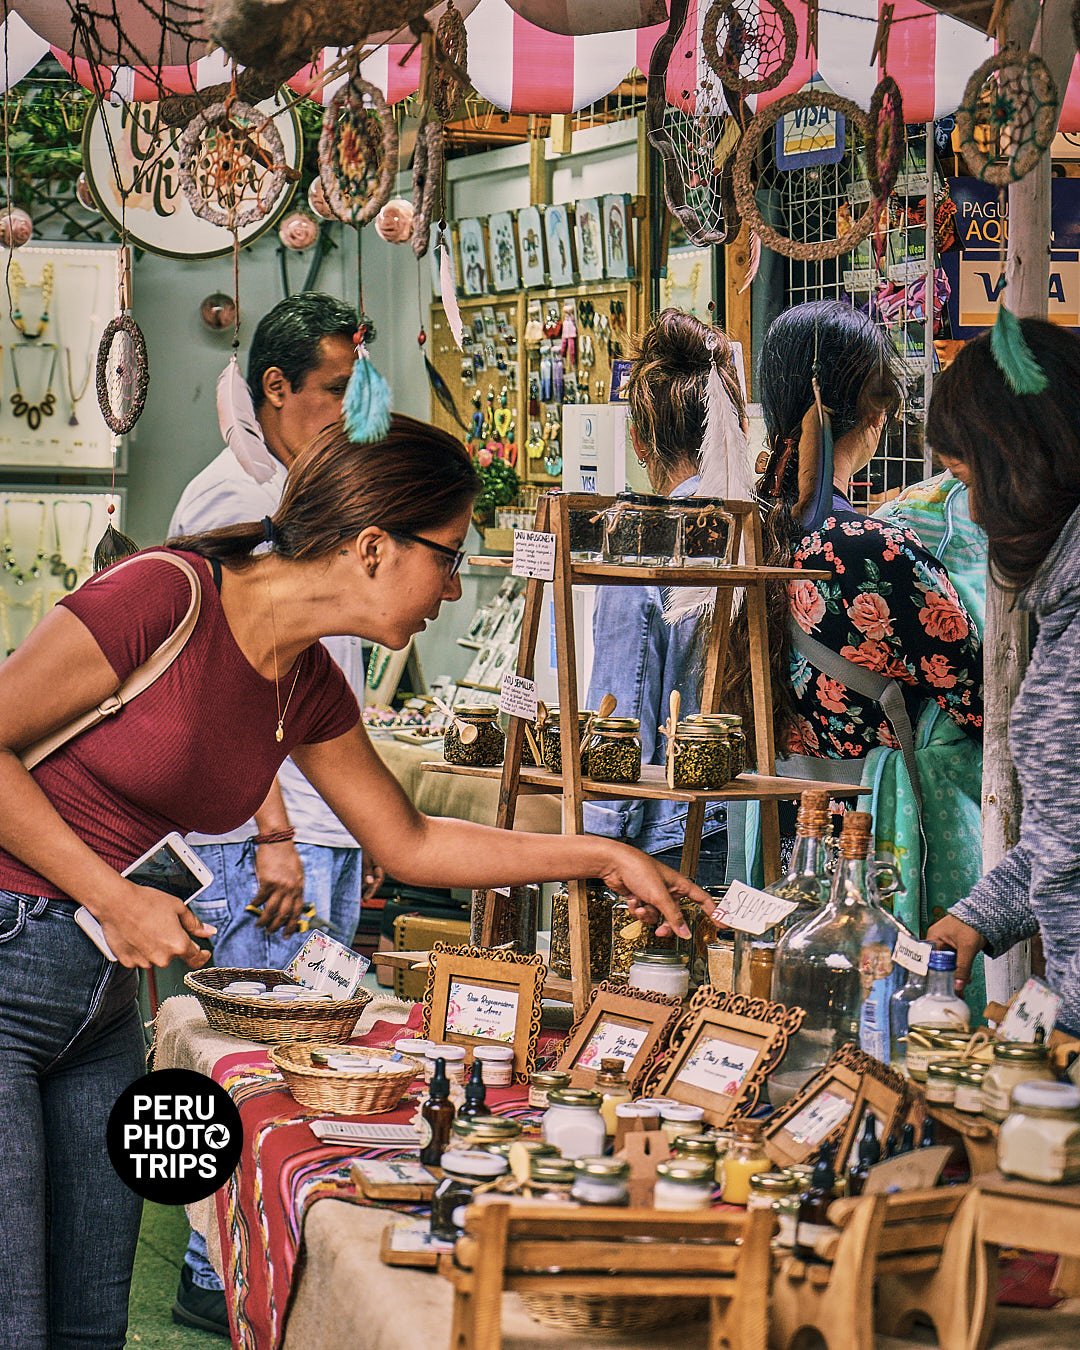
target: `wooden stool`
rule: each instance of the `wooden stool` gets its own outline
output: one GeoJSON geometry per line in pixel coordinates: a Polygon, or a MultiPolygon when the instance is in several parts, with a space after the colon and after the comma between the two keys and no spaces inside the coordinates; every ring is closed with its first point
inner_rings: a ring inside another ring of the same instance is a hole
{"type": "Polygon", "coordinates": [[[454,1284],[455,1294],[450,1350],[501,1350],[502,1293],[511,1289],[522,1294],[707,1300],[710,1309],[709,1350],[765,1350],[770,1266],[770,1239],[776,1223],[768,1210],[751,1211],[747,1215],[714,1212],[668,1213],[647,1209],[583,1208],[497,1201],[469,1206],[465,1218],[465,1236],[458,1240],[454,1253],[441,1259],[438,1271],[454,1284]]]}
{"type": "Polygon", "coordinates": [[[968,1192],[966,1188],[933,1189],[894,1195],[872,1195],[833,1202],[828,1219],[841,1231],[820,1245],[821,1264],[805,1262],[792,1255],[783,1257],[773,1285],[771,1345],[786,1350],[804,1328],[816,1329],[831,1350],[873,1350],[875,1327],[873,1290],[877,1281],[881,1330],[896,1336],[921,1312],[933,1320],[942,1350],[965,1350],[971,1303],[967,1267],[971,1245],[971,1230],[956,1222],[968,1192]]]}

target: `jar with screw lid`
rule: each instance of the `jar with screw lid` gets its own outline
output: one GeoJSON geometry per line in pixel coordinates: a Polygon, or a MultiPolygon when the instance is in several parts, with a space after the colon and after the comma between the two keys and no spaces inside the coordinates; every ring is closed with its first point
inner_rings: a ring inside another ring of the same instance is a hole
{"type": "Polygon", "coordinates": [[[579,1203],[589,1205],[624,1206],[628,1204],[628,1184],[630,1173],[629,1163],[621,1159],[598,1156],[577,1158],[574,1165],[575,1175],[570,1197],[579,1203]]]}
{"type": "MultiPolygon", "coordinates": [[[[590,976],[595,981],[606,978],[610,962],[611,912],[617,897],[598,880],[591,880],[586,883],[586,898],[590,951],[590,976]]],[[[551,938],[548,964],[552,974],[563,979],[571,979],[569,908],[569,889],[564,886],[553,894],[551,904],[551,938]]]]}
{"type": "Polygon", "coordinates": [[[659,1210],[706,1210],[711,1206],[714,1183],[713,1170],[707,1161],[691,1159],[674,1159],[657,1165],[654,1192],[654,1207],[659,1210]]]}
{"type": "Polygon", "coordinates": [[[569,1201],[576,1173],[574,1162],[557,1155],[534,1155],[531,1160],[531,1188],[534,1194],[549,1201],[564,1202],[569,1201]]]}
{"type": "Polygon", "coordinates": [[[983,1080],[983,1114],[996,1121],[1004,1121],[1009,1114],[1013,1090],[1021,1083],[1035,1081],[1053,1082],[1055,1078],[1049,1063],[1049,1048],[1043,1043],[1007,1042],[993,1045],[994,1060],[983,1080]]]}
{"type": "Polygon", "coordinates": [[[628,980],[629,988],[650,991],[685,999],[689,989],[689,973],[686,959],[674,952],[655,952],[646,950],[635,955],[631,965],[628,980]]]}
{"type": "Polygon", "coordinates": [[[444,760],[452,764],[471,767],[496,767],[502,764],[505,750],[505,735],[498,721],[499,708],[489,705],[454,708],[454,718],[446,729],[443,745],[444,760]]]}
{"type": "Polygon", "coordinates": [[[952,1060],[931,1060],[928,1066],[925,1093],[927,1103],[939,1105],[954,1105],[961,1074],[963,1070],[960,1062],[952,1060]]]}
{"type": "Polygon", "coordinates": [[[790,1247],[794,1245],[796,1226],[799,1208],[799,1198],[802,1187],[799,1179],[785,1171],[756,1173],[750,1178],[747,1209],[771,1208],[778,1222],[779,1228],[774,1240],[777,1246],[790,1247]]]}
{"type": "Polygon", "coordinates": [[[998,1143],[998,1163],[1002,1173],[1045,1184],[1060,1184],[1080,1180],[1080,1088],[1072,1084],[1026,1080],[1012,1090],[1012,1109],[1001,1127],[998,1143]]]}
{"type": "Polygon", "coordinates": [[[542,1131],[544,1140],[558,1148],[563,1157],[573,1159],[589,1156],[598,1156],[603,1153],[606,1137],[605,1125],[600,1112],[601,1102],[600,1094],[583,1089],[566,1088],[549,1092],[549,1104],[542,1121],[542,1131]]]}
{"type": "Polygon", "coordinates": [[[976,1063],[968,1063],[959,1065],[954,1104],[956,1110],[968,1114],[981,1114],[983,1107],[982,1085],[988,1066],[976,1063]]]}
{"type": "MultiPolygon", "coordinates": [[[[545,768],[554,773],[562,774],[561,719],[559,707],[549,708],[547,720],[544,724],[540,739],[540,746],[545,768]]],[[[594,715],[591,711],[581,710],[578,715],[578,728],[577,741],[579,746],[594,715]]],[[[585,774],[585,750],[578,752],[582,773],[585,774]]]]}
{"type": "Polygon", "coordinates": [[[596,717],[593,722],[586,744],[585,765],[587,776],[595,781],[618,784],[633,784],[641,781],[642,751],[639,719],[632,717],[596,717]]]}
{"type": "Polygon", "coordinates": [[[726,727],[707,721],[684,720],[678,723],[672,752],[673,787],[680,790],[712,790],[720,788],[731,779],[731,755],[729,735],[726,727]]]}
{"type": "Polygon", "coordinates": [[[445,1241],[455,1241],[464,1232],[464,1214],[477,1189],[497,1180],[507,1172],[506,1160],[486,1152],[453,1149],[443,1153],[440,1165],[443,1173],[433,1196],[431,1210],[431,1231],[433,1236],[445,1241]]]}
{"type": "Polygon", "coordinates": [[[518,1139],[522,1132],[522,1125],[511,1118],[488,1115],[458,1116],[450,1126],[455,1148],[484,1151],[495,1145],[508,1144],[518,1139]]]}
{"type": "Polygon", "coordinates": [[[568,1088],[570,1084],[570,1074],[563,1071],[535,1071],[530,1077],[528,1099],[529,1106],[535,1109],[546,1109],[549,1104],[548,1098],[550,1091],[568,1088]]]}

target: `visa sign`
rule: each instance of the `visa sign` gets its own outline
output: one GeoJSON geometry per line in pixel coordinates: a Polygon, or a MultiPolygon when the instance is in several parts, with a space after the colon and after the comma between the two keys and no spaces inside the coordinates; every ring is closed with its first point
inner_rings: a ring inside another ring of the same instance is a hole
{"type": "MultiPolygon", "coordinates": [[[[993,324],[1005,281],[1004,271],[997,256],[964,254],[959,261],[959,292],[958,319],[960,328],[984,328],[993,324]]],[[[1050,321],[1071,327],[1080,327],[1080,260],[1074,258],[1068,261],[1051,263],[1048,293],[1048,317],[1050,321]]]]}

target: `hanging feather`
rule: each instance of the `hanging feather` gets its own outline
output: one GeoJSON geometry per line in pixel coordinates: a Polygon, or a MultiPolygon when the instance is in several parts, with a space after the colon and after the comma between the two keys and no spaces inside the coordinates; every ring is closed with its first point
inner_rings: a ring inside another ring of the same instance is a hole
{"type": "Polygon", "coordinates": [[[94,571],[98,572],[125,558],[132,556],[140,551],[139,546],[127,536],[115,529],[110,519],[105,532],[96,546],[93,559],[94,571]]]}
{"type": "Polygon", "coordinates": [[[1009,388],[1017,395],[1029,395],[1040,394],[1047,389],[1049,381],[1026,341],[1020,322],[1014,314],[1002,302],[999,306],[997,319],[991,331],[990,343],[992,355],[1009,388]]]}
{"type": "Polygon", "coordinates": [[[440,293],[450,332],[458,349],[462,351],[462,319],[456,296],[456,283],[454,278],[449,239],[444,228],[440,228],[434,245],[436,257],[439,263],[440,293]]]}
{"type": "Polygon", "coordinates": [[[218,379],[216,389],[216,403],[219,426],[222,436],[244,470],[259,484],[269,482],[281,466],[267,447],[256,413],[248,384],[240,369],[237,358],[234,353],[218,379]]]}
{"type": "Polygon", "coordinates": [[[347,386],[342,409],[345,428],[351,440],[358,444],[368,444],[381,439],[389,431],[391,416],[391,391],[386,381],[375,367],[368,354],[364,342],[357,345],[357,358],[347,386]]]}
{"type": "Polygon", "coordinates": [[[441,405],[448,414],[467,435],[470,429],[468,425],[462,418],[457,408],[451,391],[443,378],[424,354],[423,359],[428,380],[433,393],[441,405]]]}
{"type": "Polygon", "coordinates": [[[762,245],[760,236],[752,228],[749,232],[749,254],[746,273],[743,282],[737,289],[737,294],[741,295],[747,292],[759,273],[762,255],[762,245]]]}
{"type": "Polygon", "coordinates": [[[815,401],[803,418],[798,450],[798,476],[799,496],[793,513],[807,531],[817,530],[832,508],[834,487],[833,442],[830,419],[822,404],[819,391],[815,380],[815,401]]]}

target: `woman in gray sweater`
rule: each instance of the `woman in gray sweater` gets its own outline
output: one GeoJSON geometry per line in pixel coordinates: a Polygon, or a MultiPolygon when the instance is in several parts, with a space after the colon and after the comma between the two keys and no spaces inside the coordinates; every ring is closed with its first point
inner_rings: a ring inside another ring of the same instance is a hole
{"type": "Polygon", "coordinates": [[[936,383],[927,421],[927,438],[943,464],[971,488],[971,515],[987,532],[992,570],[1014,594],[1017,608],[1036,615],[1039,635],[1010,719],[1010,749],[1019,777],[1023,803],[1019,843],[928,933],[929,939],[958,951],[958,984],[965,983],[978,950],[997,957],[1020,940],[1042,934],[1048,984],[1063,998],[1057,1024],[1074,1033],[1080,1032],[1080,788],[1075,737],[1080,726],[1080,337],[1042,320],[1022,320],[1019,329],[1042,375],[1030,370],[1023,387],[1043,386],[1038,392],[1015,394],[1006,381],[987,334],[968,344],[936,383]]]}

